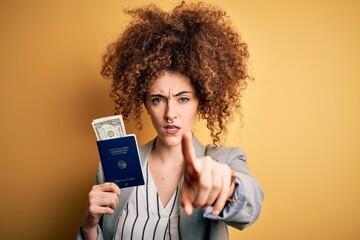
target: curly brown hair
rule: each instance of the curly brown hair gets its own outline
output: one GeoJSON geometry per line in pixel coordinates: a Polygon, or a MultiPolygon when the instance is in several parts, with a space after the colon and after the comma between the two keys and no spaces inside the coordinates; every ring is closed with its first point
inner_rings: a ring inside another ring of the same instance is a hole
{"type": "Polygon", "coordinates": [[[124,11],[132,16],[133,20],[115,42],[109,45],[103,59],[103,67],[101,73],[104,77],[112,79],[112,87],[111,96],[115,102],[115,114],[121,114],[125,120],[131,117],[136,121],[138,128],[142,128],[141,116],[145,97],[151,83],[162,74],[164,70],[178,72],[189,77],[199,100],[199,117],[205,119],[214,144],[219,143],[221,134],[227,133],[227,125],[232,118],[233,112],[238,110],[241,116],[240,103],[241,91],[246,88],[247,80],[251,79],[248,74],[248,60],[249,56],[247,44],[243,42],[237,31],[235,30],[225,12],[217,7],[203,3],[186,4],[184,1],[170,12],[166,12],[153,5],[124,11]]]}

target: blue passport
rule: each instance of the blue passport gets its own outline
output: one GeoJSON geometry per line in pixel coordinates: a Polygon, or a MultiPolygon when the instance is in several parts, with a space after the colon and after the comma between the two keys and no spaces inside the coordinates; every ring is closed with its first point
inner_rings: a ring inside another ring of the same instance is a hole
{"type": "Polygon", "coordinates": [[[131,187],[135,186],[144,185],[144,180],[141,167],[139,152],[136,137],[134,134],[123,137],[106,140],[97,141],[98,148],[101,162],[106,182],[114,182],[121,188],[131,187]]]}

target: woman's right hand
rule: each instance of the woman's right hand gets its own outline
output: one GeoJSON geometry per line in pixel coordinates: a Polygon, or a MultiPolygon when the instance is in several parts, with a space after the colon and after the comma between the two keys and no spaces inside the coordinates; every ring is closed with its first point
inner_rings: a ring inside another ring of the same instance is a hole
{"type": "Polygon", "coordinates": [[[88,202],[84,217],[82,224],[82,230],[84,239],[96,239],[97,235],[97,226],[99,222],[102,215],[105,214],[113,214],[115,209],[119,202],[119,198],[121,191],[119,187],[114,183],[107,182],[99,185],[94,185],[89,193],[88,198],[88,202]]]}

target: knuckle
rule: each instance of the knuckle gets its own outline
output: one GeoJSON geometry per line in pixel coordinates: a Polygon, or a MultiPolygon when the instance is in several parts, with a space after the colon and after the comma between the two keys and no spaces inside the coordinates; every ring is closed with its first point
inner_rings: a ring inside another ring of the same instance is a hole
{"type": "Polygon", "coordinates": [[[218,182],[214,182],[212,188],[214,191],[220,191],[222,189],[222,185],[218,182]]]}
{"type": "Polygon", "coordinates": [[[220,163],[217,163],[217,169],[218,169],[224,173],[225,171],[225,173],[229,171],[230,171],[230,169],[228,165],[220,163]]]}
{"type": "Polygon", "coordinates": [[[210,190],[212,188],[212,184],[211,184],[207,182],[200,182],[199,187],[201,188],[199,189],[206,190],[210,190]]]}
{"type": "Polygon", "coordinates": [[[116,201],[118,197],[119,196],[115,193],[112,193],[112,198],[116,201]]]}
{"type": "Polygon", "coordinates": [[[117,204],[117,200],[118,199],[114,198],[112,200],[111,198],[111,203],[109,203],[113,206],[116,206],[117,204]]]}
{"type": "Polygon", "coordinates": [[[88,195],[89,199],[95,198],[93,197],[96,195],[93,190],[89,192],[88,195]]]}
{"type": "Polygon", "coordinates": [[[89,212],[92,213],[96,213],[96,209],[97,209],[94,205],[90,205],[89,208],[89,212]]]}

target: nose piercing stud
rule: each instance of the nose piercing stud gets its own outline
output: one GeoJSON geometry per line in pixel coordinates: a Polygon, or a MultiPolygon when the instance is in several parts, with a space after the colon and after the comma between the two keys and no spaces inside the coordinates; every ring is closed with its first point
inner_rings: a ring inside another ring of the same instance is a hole
{"type": "Polygon", "coordinates": [[[173,124],[174,123],[174,119],[172,119],[168,118],[167,121],[168,123],[173,124]]]}

